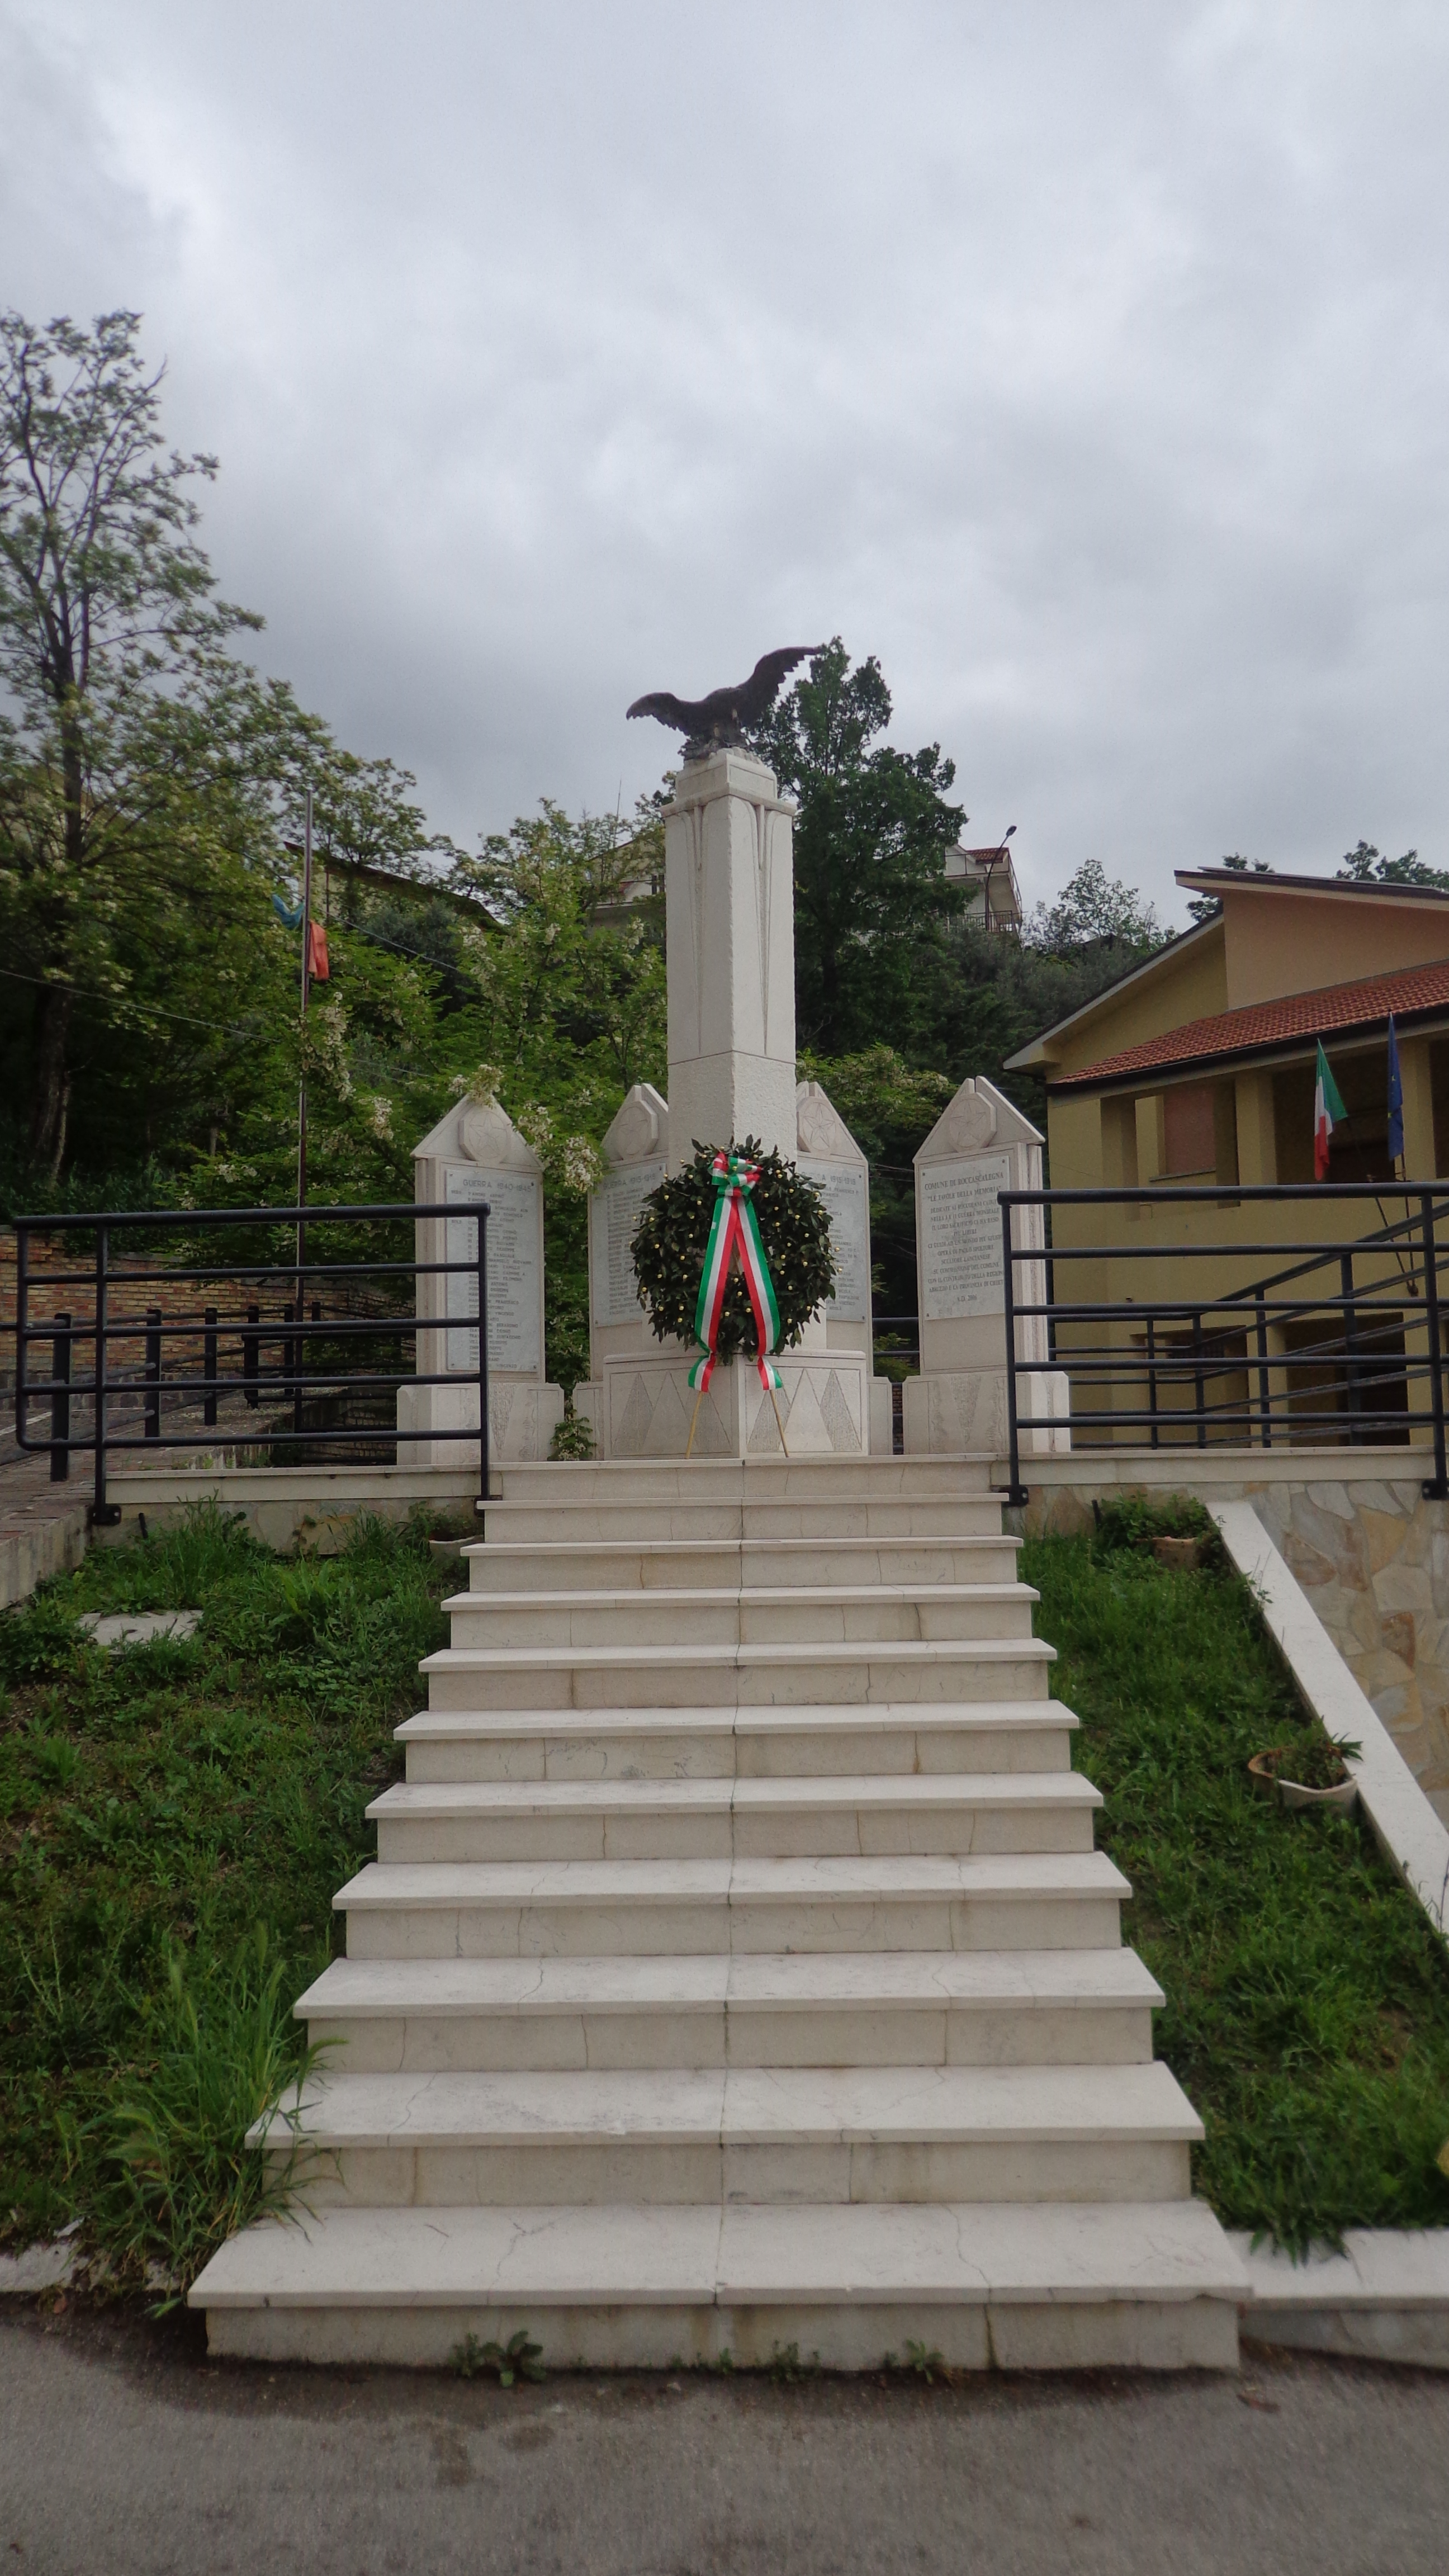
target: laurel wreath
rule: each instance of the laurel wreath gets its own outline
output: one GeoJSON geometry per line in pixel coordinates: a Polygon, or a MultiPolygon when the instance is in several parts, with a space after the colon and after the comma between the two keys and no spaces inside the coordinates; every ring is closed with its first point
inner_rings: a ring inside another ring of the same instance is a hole
{"type": "MultiPolygon", "coordinates": [[[[630,1244],[641,1298],[657,1338],[693,1343],[696,1307],[716,1198],[712,1167],[715,1149],[695,1142],[693,1162],[680,1173],[665,1179],[646,1198],[630,1244]]],[[[765,1154],[756,1138],[728,1148],[759,1166],[753,1199],[780,1318],[779,1348],[792,1347],[833,1291],[837,1271],[823,1193],[775,1150],[765,1154]]],[[[718,1343],[718,1358],[757,1357],[758,1338],[745,1280],[736,1266],[726,1287],[718,1343]]]]}

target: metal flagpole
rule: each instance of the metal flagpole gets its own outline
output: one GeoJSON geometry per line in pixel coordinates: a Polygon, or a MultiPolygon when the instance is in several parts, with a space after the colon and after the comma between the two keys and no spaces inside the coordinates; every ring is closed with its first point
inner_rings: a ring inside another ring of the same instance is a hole
{"type": "MultiPolygon", "coordinates": [[[[300,1023],[301,1036],[299,1079],[296,1259],[297,1270],[296,1319],[300,1328],[303,1312],[303,1269],[305,1254],[305,1221],[301,1212],[305,1209],[307,1181],[307,1096],[305,1039],[310,983],[312,851],[313,829],[312,791],[309,785],[305,792],[300,1023]]],[[[301,1337],[299,1329],[296,1339],[299,1378],[300,1374],[301,1337]]]]}

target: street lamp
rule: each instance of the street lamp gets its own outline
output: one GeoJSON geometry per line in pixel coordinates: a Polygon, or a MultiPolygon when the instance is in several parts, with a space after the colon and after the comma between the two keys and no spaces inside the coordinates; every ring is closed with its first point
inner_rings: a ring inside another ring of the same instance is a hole
{"type": "Polygon", "coordinates": [[[1013,822],[1006,830],[998,847],[986,858],[985,885],[985,927],[988,934],[993,930],[991,890],[993,871],[1007,854],[1007,844],[1018,828],[1013,822]]]}

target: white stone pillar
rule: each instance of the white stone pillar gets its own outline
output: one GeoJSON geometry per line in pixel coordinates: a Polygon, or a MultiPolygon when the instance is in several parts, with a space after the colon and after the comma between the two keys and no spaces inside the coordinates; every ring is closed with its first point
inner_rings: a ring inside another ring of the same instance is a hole
{"type": "MultiPolygon", "coordinates": [[[[605,1375],[606,1363],[653,1360],[662,1350],[640,1302],[629,1246],[646,1197],[665,1176],[668,1163],[669,1109],[653,1086],[643,1083],[632,1086],[602,1141],[604,1176],[588,1202],[591,1378],[574,1386],[574,1410],[591,1422],[600,1456],[612,1455],[605,1375]]],[[[676,1355],[682,1346],[669,1345],[676,1355]]]]}
{"type": "Polygon", "coordinates": [[[772,771],[747,751],[721,750],[682,766],[665,818],[668,945],[669,1161],[674,1172],[688,1165],[695,1141],[718,1148],[749,1136],[793,1159],[796,1148],[796,1095],[792,838],[793,807],[780,798],[772,771]]]}
{"type": "MultiPolygon", "coordinates": [[[[982,1078],[965,1081],[915,1156],[920,1374],[904,1384],[903,1425],[906,1453],[1006,1455],[1008,1442],[1004,1256],[999,1192],[1042,1188],[1042,1136],[992,1084],[982,1078]]],[[[1070,1389],[1065,1373],[1050,1369],[1046,1318],[1038,1314],[1017,1320],[1018,1409],[1051,1424],[1021,1437],[1023,1455],[1070,1450],[1070,1389]]],[[[1046,1271],[1043,1257],[1015,1264],[1014,1294],[1024,1305],[1044,1305],[1046,1271]]],[[[1044,1213],[1039,1207],[1016,1210],[1012,1241],[1019,1250],[1044,1253],[1044,1213]]]]}
{"type": "MultiPolygon", "coordinates": [[[[490,1205],[488,1232],[490,1458],[493,1464],[546,1458],[554,1427],[564,1414],[563,1390],[545,1380],[543,1188],[539,1160],[495,1098],[457,1103],[414,1150],[416,1202],[457,1207],[457,1217],[418,1219],[415,1234],[418,1261],[466,1260],[476,1254],[477,1223],[467,1210],[481,1200],[490,1205]]],[[[478,1430],[476,1277],[424,1271],[417,1284],[417,1314],[428,1326],[417,1335],[417,1369],[425,1376],[457,1377],[458,1383],[400,1387],[397,1397],[398,1465],[476,1471],[480,1460],[477,1440],[431,1438],[436,1431],[478,1430]]]]}

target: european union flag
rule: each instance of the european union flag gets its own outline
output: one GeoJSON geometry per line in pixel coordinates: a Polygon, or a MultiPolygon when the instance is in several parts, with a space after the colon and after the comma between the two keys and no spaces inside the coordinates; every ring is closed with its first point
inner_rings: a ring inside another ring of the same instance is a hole
{"type": "Polygon", "coordinates": [[[1403,1096],[1401,1074],[1393,1014],[1388,1019],[1388,1152],[1391,1164],[1404,1156],[1403,1096]]]}

